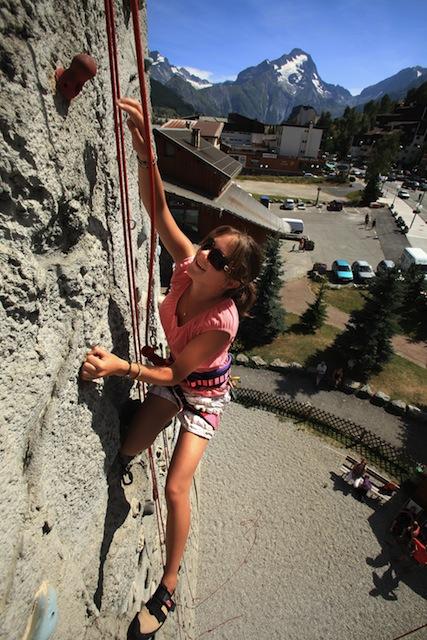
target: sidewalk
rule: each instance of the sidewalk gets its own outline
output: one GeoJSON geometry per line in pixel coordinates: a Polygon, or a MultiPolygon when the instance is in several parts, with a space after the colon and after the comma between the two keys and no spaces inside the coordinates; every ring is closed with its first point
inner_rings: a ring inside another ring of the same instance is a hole
{"type": "MultiPolygon", "coordinates": [[[[305,277],[300,279],[286,282],[282,288],[282,300],[284,308],[288,311],[296,314],[301,315],[310,303],[314,301],[315,297],[305,277]]],[[[423,368],[427,368],[427,345],[423,342],[414,343],[402,335],[395,335],[392,341],[395,352],[401,356],[423,368]]],[[[327,310],[327,323],[340,329],[344,329],[349,317],[349,315],[332,306],[328,305],[327,310]]]]}
{"type": "Polygon", "coordinates": [[[387,195],[386,197],[380,198],[380,201],[386,203],[389,208],[394,202],[394,208],[403,219],[408,227],[411,227],[406,235],[407,240],[412,247],[418,247],[427,251],[427,224],[420,215],[415,214],[413,208],[406,202],[400,198],[393,195],[387,195]]]}
{"type": "Polygon", "coordinates": [[[403,447],[415,459],[427,463],[427,432],[425,426],[406,417],[401,417],[388,413],[384,409],[354,395],[348,395],[338,390],[319,388],[315,385],[314,377],[293,372],[283,374],[269,370],[252,369],[248,367],[233,365],[233,375],[241,376],[240,387],[249,388],[278,394],[302,402],[309,402],[314,406],[361,425],[396,447],[403,447]]]}

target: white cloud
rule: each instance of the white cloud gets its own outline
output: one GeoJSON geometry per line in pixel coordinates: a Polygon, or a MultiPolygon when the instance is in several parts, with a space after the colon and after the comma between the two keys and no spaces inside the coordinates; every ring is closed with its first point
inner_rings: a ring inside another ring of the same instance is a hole
{"type": "Polygon", "coordinates": [[[189,66],[184,66],[184,68],[191,74],[203,79],[207,80],[212,83],[217,83],[224,82],[228,80],[234,81],[237,77],[237,74],[228,74],[224,75],[215,73],[210,71],[204,70],[189,66]]]}
{"type": "Polygon", "coordinates": [[[355,96],[360,94],[362,90],[362,88],[351,88],[349,90],[352,96],[355,96]]]}
{"type": "Polygon", "coordinates": [[[213,74],[211,71],[204,70],[189,66],[185,66],[182,68],[185,68],[189,73],[198,77],[202,79],[208,80],[210,81],[213,74]]]}

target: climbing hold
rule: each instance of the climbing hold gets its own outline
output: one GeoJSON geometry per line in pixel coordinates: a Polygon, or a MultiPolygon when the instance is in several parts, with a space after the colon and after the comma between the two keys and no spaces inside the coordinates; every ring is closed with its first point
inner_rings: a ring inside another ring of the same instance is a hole
{"type": "Polygon", "coordinates": [[[45,580],[41,585],[35,596],[32,613],[28,621],[23,640],[49,640],[53,633],[56,627],[58,619],[58,613],[56,591],[45,580]]]}
{"type": "Polygon", "coordinates": [[[143,512],[143,516],[149,515],[153,515],[155,510],[155,506],[153,500],[146,500],[144,505],[143,512]]]}
{"type": "Polygon", "coordinates": [[[97,72],[97,65],[95,59],[86,54],[79,54],[74,57],[68,69],[60,67],[56,69],[55,76],[57,84],[57,89],[67,100],[71,100],[77,96],[81,91],[85,82],[93,78],[97,72]]]}

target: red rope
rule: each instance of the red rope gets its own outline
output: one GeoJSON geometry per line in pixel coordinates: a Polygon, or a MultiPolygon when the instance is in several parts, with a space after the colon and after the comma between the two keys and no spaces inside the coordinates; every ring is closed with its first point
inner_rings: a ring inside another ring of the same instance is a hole
{"type": "MultiPolygon", "coordinates": [[[[140,362],[141,354],[141,341],[139,327],[139,316],[138,312],[135,267],[132,244],[131,222],[124,139],[122,112],[117,105],[117,100],[120,96],[120,86],[118,69],[115,21],[113,0],[104,0],[105,9],[113,104],[114,127],[115,133],[119,180],[126,263],[132,323],[133,340],[136,360],[140,362]]],[[[163,545],[165,541],[165,526],[162,514],[152,448],[148,450],[153,489],[153,498],[156,504],[156,515],[162,559],[164,565],[164,554],[163,545]]],[[[155,234],[153,234],[153,217],[152,224],[149,278],[149,298],[151,302],[154,264],[155,242],[155,234]]],[[[154,173],[151,182],[151,203],[154,203],[154,173]]],[[[147,303],[146,324],[146,332],[148,335],[149,319],[149,307],[147,303]]],[[[153,157],[151,146],[151,138],[147,137],[147,144],[149,151],[149,157],[153,157]]],[[[144,72],[142,67],[138,64],[138,72],[140,77],[144,72]]],[[[142,401],[141,385],[138,385],[139,397],[142,401]]],[[[144,109],[148,112],[147,104],[144,109]]]]}
{"type": "Polygon", "coordinates": [[[156,201],[155,184],[153,160],[154,156],[151,141],[150,113],[149,112],[145,78],[144,60],[138,10],[138,0],[131,0],[131,7],[137,62],[140,92],[144,121],[144,135],[148,152],[148,157],[150,188],[150,212],[151,220],[150,253],[149,271],[150,277],[148,283],[147,302],[146,311],[147,315],[145,340],[149,345],[149,311],[152,303],[153,291],[153,277],[156,243],[156,201]]]}

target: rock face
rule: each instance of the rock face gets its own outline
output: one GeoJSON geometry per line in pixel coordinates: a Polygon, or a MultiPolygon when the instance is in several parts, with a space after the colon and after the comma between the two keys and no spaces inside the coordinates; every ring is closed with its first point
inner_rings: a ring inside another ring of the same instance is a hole
{"type": "MultiPolygon", "coordinates": [[[[56,590],[59,622],[55,637],[65,640],[125,637],[129,621],[160,580],[162,560],[155,516],[144,515],[144,504],[152,498],[152,486],[145,455],[135,469],[133,486],[122,488],[116,458],[120,438],[118,409],[132,391],[129,382],[114,377],[97,384],[78,382],[79,367],[89,346],[99,343],[121,356],[134,358],[113,126],[108,54],[103,3],[93,1],[58,3],[43,0],[5,1],[0,9],[2,33],[0,43],[1,137],[0,246],[0,319],[2,362],[0,373],[1,414],[0,443],[1,510],[0,527],[0,637],[22,638],[39,584],[46,580],[56,590]],[[87,52],[98,62],[98,74],[70,104],[55,94],[55,67],[68,66],[75,54],[87,52]]],[[[134,220],[133,247],[137,262],[136,277],[140,291],[147,289],[148,217],[138,203],[134,161],[128,167],[132,216],[134,220]]],[[[137,95],[129,2],[116,3],[122,90],[137,95]]],[[[165,470],[163,446],[156,449],[154,457],[161,497],[165,470]]],[[[152,319],[152,340],[164,341],[156,318],[152,319]]],[[[177,637],[174,622],[168,622],[164,637],[177,637]]],[[[145,299],[140,299],[140,319],[145,322],[145,299]]],[[[141,14],[145,29],[145,10],[141,14]]]]}

